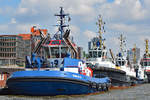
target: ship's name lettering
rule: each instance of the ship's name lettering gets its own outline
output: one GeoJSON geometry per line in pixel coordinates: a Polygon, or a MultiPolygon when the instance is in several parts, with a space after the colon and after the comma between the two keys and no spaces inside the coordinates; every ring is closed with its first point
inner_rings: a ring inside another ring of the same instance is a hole
{"type": "Polygon", "coordinates": [[[75,75],[73,73],[73,77],[81,78],[81,76],[75,75]]]}

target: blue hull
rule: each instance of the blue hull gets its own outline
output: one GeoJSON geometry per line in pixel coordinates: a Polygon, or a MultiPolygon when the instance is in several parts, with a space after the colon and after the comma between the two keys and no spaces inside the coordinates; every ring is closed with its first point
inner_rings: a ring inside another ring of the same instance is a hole
{"type": "Polygon", "coordinates": [[[9,90],[14,94],[33,95],[71,95],[84,94],[91,93],[99,91],[102,91],[102,88],[98,89],[97,86],[99,84],[105,84],[109,82],[109,78],[100,78],[102,79],[93,78],[79,74],[75,73],[60,71],[20,71],[13,73],[13,74],[7,81],[7,85],[9,90]],[[92,84],[95,83],[95,86],[92,84]]]}

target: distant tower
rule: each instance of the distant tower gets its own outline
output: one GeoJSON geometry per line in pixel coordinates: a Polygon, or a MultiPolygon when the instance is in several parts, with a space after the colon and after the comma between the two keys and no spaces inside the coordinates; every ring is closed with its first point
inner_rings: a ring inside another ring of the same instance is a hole
{"type": "Polygon", "coordinates": [[[127,52],[127,56],[129,61],[130,61],[131,64],[133,64],[137,63],[140,59],[140,48],[139,48],[135,45],[134,44],[134,48],[130,48],[127,52]]]}

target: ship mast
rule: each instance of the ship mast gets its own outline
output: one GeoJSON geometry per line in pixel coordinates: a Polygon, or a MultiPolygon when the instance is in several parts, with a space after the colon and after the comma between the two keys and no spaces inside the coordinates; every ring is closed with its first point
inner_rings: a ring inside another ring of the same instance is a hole
{"type": "Polygon", "coordinates": [[[102,38],[102,35],[105,31],[104,26],[105,22],[103,22],[101,15],[99,15],[98,22],[96,22],[96,26],[97,24],[99,29],[98,31],[99,35],[99,43],[100,43],[99,47],[102,48],[103,47],[104,49],[104,40],[106,40],[102,38]]]}
{"type": "MultiPolygon", "coordinates": [[[[61,33],[59,38],[62,40],[64,33],[64,29],[65,27],[69,27],[69,25],[65,25],[65,19],[66,15],[68,18],[68,22],[70,19],[69,14],[65,14],[63,8],[64,7],[60,7],[60,12],[61,13],[57,14],[54,15],[59,17],[59,21],[58,19],[59,23],[58,25],[55,25],[59,27],[59,30],[57,30],[61,32],[59,33],[61,33]]],[[[56,32],[56,34],[57,34],[57,33],[56,32]]]]}
{"type": "Polygon", "coordinates": [[[146,44],[146,49],[145,50],[146,56],[149,56],[149,48],[148,41],[149,43],[148,39],[145,40],[146,44]]]}
{"type": "Polygon", "coordinates": [[[122,54],[123,56],[125,51],[125,49],[124,51],[125,41],[125,37],[123,37],[122,33],[119,38],[120,40],[120,51],[122,54]]]}
{"type": "Polygon", "coordinates": [[[134,52],[133,57],[134,59],[133,60],[135,65],[136,63],[136,43],[134,46],[134,52]]]}

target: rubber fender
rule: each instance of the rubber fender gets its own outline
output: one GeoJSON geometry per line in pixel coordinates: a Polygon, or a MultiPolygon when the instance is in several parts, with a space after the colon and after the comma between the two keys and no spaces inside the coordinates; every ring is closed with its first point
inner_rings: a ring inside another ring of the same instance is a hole
{"type": "Polygon", "coordinates": [[[103,91],[107,91],[107,86],[104,82],[104,84],[102,84],[102,89],[103,91]]]}
{"type": "Polygon", "coordinates": [[[111,86],[111,83],[107,83],[106,86],[106,91],[108,91],[110,86],[111,86]]]}
{"type": "Polygon", "coordinates": [[[108,86],[111,87],[111,83],[108,83],[108,86]]]}
{"type": "Polygon", "coordinates": [[[90,88],[92,88],[92,82],[90,82],[89,85],[90,88]]]}
{"type": "Polygon", "coordinates": [[[98,92],[99,90],[99,84],[96,84],[96,88],[98,92]]]}
{"type": "Polygon", "coordinates": [[[92,82],[92,88],[96,88],[97,83],[96,85],[95,81],[93,84],[92,82]]]}
{"type": "Polygon", "coordinates": [[[102,89],[102,85],[101,84],[97,84],[97,87],[96,87],[98,91],[101,91],[102,89]]]}

